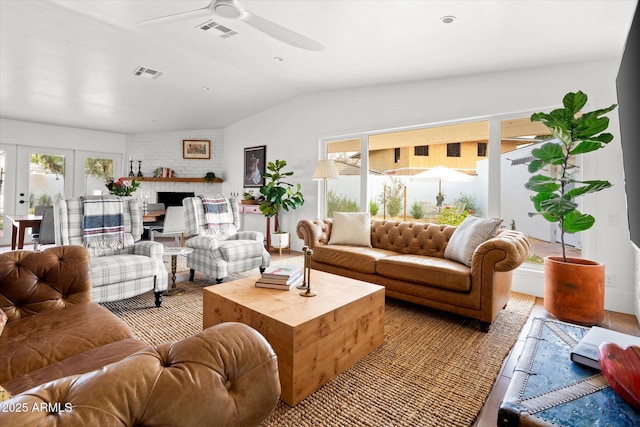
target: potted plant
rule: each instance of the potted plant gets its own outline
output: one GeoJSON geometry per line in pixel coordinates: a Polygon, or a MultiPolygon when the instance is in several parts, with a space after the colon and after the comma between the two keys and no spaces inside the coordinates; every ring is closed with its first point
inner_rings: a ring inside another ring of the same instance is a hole
{"type": "Polygon", "coordinates": [[[257,204],[257,201],[254,192],[255,191],[251,189],[246,191],[243,194],[243,198],[241,202],[243,204],[257,204]]]}
{"type": "MultiPolygon", "coordinates": [[[[264,200],[260,205],[260,211],[268,218],[275,217],[274,229],[276,234],[286,234],[286,236],[274,236],[278,241],[274,246],[278,248],[288,247],[288,242],[284,246],[278,237],[283,237],[288,239],[288,233],[281,232],[279,228],[278,218],[278,214],[281,207],[286,211],[293,210],[303,205],[304,198],[301,192],[301,187],[299,183],[294,185],[284,180],[293,175],[293,172],[285,172],[284,169],[287,164],[285,160],[277,160],[274,162],[268,162],[267,167],[267,171],[263,173],[265,180],[265,185],[260,188],[260,193],[264,196],[264,200]]],[[[269,249],[271,247],[271,237],[269,234],[267,237],[269,249]]]]}
{"type": "Polygon", "coordinates": [[[527,167],[532,176],[524,186],[535,193],[531,198],[536,212],[549,222],[559,224],[562,256],[549,256],[544,259],[545,275],[544,306],[547,311],[562,320],[583,324],[596,324],[604,319],[604,265],[594,261],[566,256],[565,233],[575,233],[587,230],[593,226],[595,219],[592,215],[580,212],[575,198],[583,195],[600,191],[612,186],[607,180],[592,180],[582,181],[577,179],[578,168],[574,162],[577,156],[601,149],[613,140],[613,135],[605,132],[609,124],[609,119],[603,115],[615,109],[616,105],[586,113],[581,112],[589,97],[582,92],[565,94],[562,107],[549,113],[534,113],[530,120],[542,122],[550,131],[554,139],[532,150],[531,154],[534,159],[527,167]],[[557,169],[556,173],[538,173],[553,167],[557,169]]]}

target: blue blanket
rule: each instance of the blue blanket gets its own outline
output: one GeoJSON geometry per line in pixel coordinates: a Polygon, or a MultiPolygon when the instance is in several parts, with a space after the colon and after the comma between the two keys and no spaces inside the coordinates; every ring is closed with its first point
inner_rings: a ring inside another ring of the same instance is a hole
{"type": "Polygon", "coordinates": [[[83,196],[83,245],[88,248],[93,255],[104,255],[115,252],[124,247],[125,237],[123,207],[123,203],[120,197],[109,195],[103,196],[83,196]]]}

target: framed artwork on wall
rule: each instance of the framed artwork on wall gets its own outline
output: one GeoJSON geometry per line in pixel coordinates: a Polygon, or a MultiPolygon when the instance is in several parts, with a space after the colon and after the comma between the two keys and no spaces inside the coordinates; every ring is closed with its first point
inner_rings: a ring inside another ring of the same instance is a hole
{"type": "Polygon", "coordinates": [[[244,187],[251,187],[258,188],[264,185],[264,178],[263,173],[266,162],[266,145],[258,146],[246,148],[244,150],[244,187]]]}
{"type": "Polygon", "coordinates": [[[210,140],[183,140],[183,159],[210,159],[210,154],[211,144],[210,140]]]}

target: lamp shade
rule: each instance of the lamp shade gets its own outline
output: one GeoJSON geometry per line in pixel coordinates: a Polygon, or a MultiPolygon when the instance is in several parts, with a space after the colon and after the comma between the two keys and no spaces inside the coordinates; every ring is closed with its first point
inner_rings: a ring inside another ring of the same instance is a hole
{"type": "Polygon", "coordinates": [[[314,180],[329,179],[337,179],[339,176],[336,166],[332,160],[318,160],[312,179],[314,180]]]}

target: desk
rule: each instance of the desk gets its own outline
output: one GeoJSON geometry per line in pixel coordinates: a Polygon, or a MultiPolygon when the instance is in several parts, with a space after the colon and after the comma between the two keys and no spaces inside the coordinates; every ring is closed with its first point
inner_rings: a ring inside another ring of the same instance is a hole
{"type": "Polygon", "coordinates": [[[25,229],[28,228],[41,225],[42,217],[41,215],[13,215],[7,217],[12,223],[12,241],[11,246],[12,250],[16,250],[16,245],[18,249],[23,249],[24,245],[25,229]]]}
{"type": "Polygon", "coordinates": [[[160,211],[153,211],[143,212],[143,223],[149,223],[156,222],[162,220],[165,214],[164,210],[160,211]]]}

